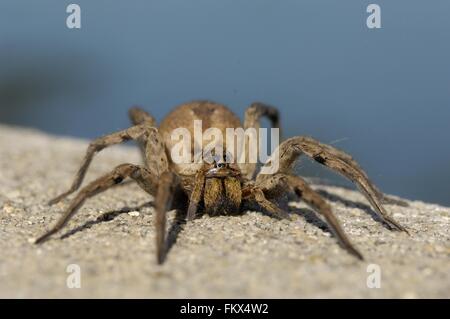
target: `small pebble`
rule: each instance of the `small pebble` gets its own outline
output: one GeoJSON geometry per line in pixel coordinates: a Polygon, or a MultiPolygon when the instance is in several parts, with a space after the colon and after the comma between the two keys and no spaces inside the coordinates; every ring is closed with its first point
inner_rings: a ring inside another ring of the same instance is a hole
{"type": "Polygon", "coordinates": [[[128,212],[128,216],[129,215],[133,217],[136,217],[140,215],[141,214],[137,211],[130,211],[132,212],[128,212]]]}
{"type": "Polygon", "coordinates": [[[5,204],[3,208],[3,211],[8,214],[12,213],[14,211],[14,207],[9,205],[5,204]]]}

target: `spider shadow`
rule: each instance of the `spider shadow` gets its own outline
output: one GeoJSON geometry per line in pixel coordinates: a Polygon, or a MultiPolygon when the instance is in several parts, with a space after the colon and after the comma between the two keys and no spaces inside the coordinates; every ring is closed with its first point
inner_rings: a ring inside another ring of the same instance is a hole
{"type": "MultiPolygon", "coordinates": [[[[326,233],[330,234],[331,237],[335,239],[338,245],[345,250],[349,249],[342,243],[333,230],[329,224],[320,217],[318,213],[309,208],[305,207],[298,208],[292,205],[292,203],[297,203],[301,201],[297,196],[287,196],[275,202],[279,207],[291,215],[297,215],[307,223],[321,230],[326,233]]],[[[271,216],[271,214],[266,212],[262,211],[262,213],[271,216]]]]}
{"type": "MultiPolygon", "coordinates": [[[[125,207],[119,210],[112,211],[104,213],[93,220],[88,221],[83,224],[68,231],[59,237],[59,239],[65,239],[77,233],[85,230],[90,228],[95,225],[106,222],[112,221],[120,215],[128,213],[132,211],[138,211],[143,208],[148,207],[153,207],[153,202],[148,202],[136,207],[125,207]]],[[[183,230],[186,223],[186,211],[181,210],[177,208],[175,217],[168,231],[166,239],[164,256],[163,259],[165,260],[169,252],[178,239],[179,233],[183,230]]]]}
{"type": "Polygon", "coordinates": [[[65,233],[58,238],[60,239],[65,239],[79,232],[90,228],[95,225],[106,222],[110,222],[119,216],[133,211],[138,211],[143,208],[151,206],[152,202],[148,202],[136,207],[125,207],[119,210],[104,213],[99,216],[94,220],[90,220],[81,225],[70,230],[65,233]]]}
{"type": "Polygon", "coordinates": [[[306,222],[316,227],[329,234],[331,238],[333,238],[339,247],[351,255],[355,255],[341,240],[327,223],[318,216],[315,212],[308,208],[299,208],[291,207],[290,212],[292,214],[294,214],[302,218],[306,222]]]}
{"type": "Polygon", "coordinates": [[[290,214],[294,214],[298,216],[304,220],[306,222],[320,229],[325,232],[329,233],[333,236],[335,236],[329,225],[317,215],[317,213],[312,210],[308,208],[300,208],[292,207],[293,206],[289,207],[289,212],[290,214]]]}
{"type": "MultiPolygon", "coordinates": [[[[179,204],[172,207],[172,210],[176,210],[175,217],[170,226],[167,234],[162,262],[164,263],[170,251],[177,241],[180,233],[183,231],[187,221],[186,216],[187,218],[187,205],[185,201],[185,204],[179,204]]],[[[196,219],[206,215],[203,205],[199,205],[196,219]]],[[[241,209],[240,213],[225,215],[231,218],[241,216],[245,214],[245,210],[241,209]]],[[[222,216],[220,213],[219,215],[207,215],[212,218],[222,216]]],[[[176,202],[179,203],[183,203],[182,200],[176,202]]],[[[270,213],[267,214],[270,215],[270,213]]]]}
{"type": "MultiPolygon", "coordinates": [[[[298,197],[285,195],[277,199],[271,199],[275,205],[290,215],[294,214],[300,216],[302,219],[320,229],[333,235],[334,235],[327,223],[320,218],[314,211],[308,208],[298,208],[289,204],[296,203],[302,201],[298,197]]],[[[267,210],[255,203],[245,202],[242,208],[242,212],[237,216],[245,214],[245,211],[255,211],[265,216],[273,218],[277,220],[284,220],[283,218],[276,215],[267,210]]]]}
{"type": "Polygon", "coordinates": [[[327,200],[334,202],[339,202],[348,207],[354,207],[358,208],[362,210],[366,213],[375,221],[380,223],[386,228],[390,230],[392,230],[392,228],[375,212],[373,210],[369,205],[359,202],[352,201],[341,197],[341,196],[331,193],[323,189],[317,189],[316,192],[318,193],[327,200]]]}
{"type": "Polygon", "coordinates": [[[162,261],[163,264],[165,261],[170,251],[177,241],[180,233],[183,231],[187,221],[186,220],[186,212],[182,210],[177,209],[175,215],[175,217],[170,226],[167,233],[162,261]]]}

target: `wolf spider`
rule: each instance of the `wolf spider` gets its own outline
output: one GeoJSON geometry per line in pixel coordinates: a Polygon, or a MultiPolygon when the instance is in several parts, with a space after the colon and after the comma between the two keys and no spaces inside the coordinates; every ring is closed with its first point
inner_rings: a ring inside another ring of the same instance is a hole
{"type": "MultiPolygon", "coordinates": [[[[51,229],[35,241],[39,244],[61,229],[78,210],[87,199],[104,191],[120,183],[127,178],[134,180],[141,188],[154,197],[157,263],[162,263],[167,252],[166,241],[166,211],[174,206],[179,194],[183,194],[186,217],[188,221],[194,219],[198,210],[210,215],[239,213],[245,203],[257,204],[259,207],[278,218],[289,218],[288,214],[271,201],[287,193],[295,194],[324,217],[342,246],[351,254],[362,260],[363,256],[352,244],[341,227],[329,204],[300,177],[292,174],[292,166],[299,156],[304,155],[348,178],[357,185],[380,217],[392,229],[408,232],[386,212],[382,204],[390,200],[370,182],[367,175],[349,155],[329,145],[323,144],[310,137],[298,136],[289,138],[279,145],[279,154],[268,161],[278,161],[279,170],[272,174],[258,174],[254,178],[257,168],[255,163],[232,164],[218,158],[212,163],[175,164],[171,159],[170,150],[174,143],[170,137],[172,130],[181,127],[188,128],[193,133],[193,120],[202,120],[205,127],[217,127],[224,133],[226,128],[238,128],[242,126],[238,117],[223,105],[208,101],[194,101],[177,107],[157,126],[155,119],[140,108],[132,108],[128,113],[134,126],[96,139],[91,142],[70,189],[50,201],[49,204],[55,204],[78,189],[95,154],[107,147],[130,140],[136,140],[140,146],[146,166],[131,164],[120,164],[109,173],[95,180],[80,190],[61,217],[51,229]]],[[[279,114],[276,108],[260,103],[254,103],[246,110],[243,128],[260,128],[260,121],[264,116],[271,121],[272,127],[279,127],[279,114]]]]}

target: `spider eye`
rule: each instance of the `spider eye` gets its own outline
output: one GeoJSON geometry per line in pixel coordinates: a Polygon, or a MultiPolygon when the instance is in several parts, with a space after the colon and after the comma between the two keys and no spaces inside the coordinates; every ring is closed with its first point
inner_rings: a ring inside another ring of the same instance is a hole
{"type": "Polygon", "coordinates": [[[215,166],[218,168],[223,168],[227,165],[224,163],[219,163],[215,166]]]}

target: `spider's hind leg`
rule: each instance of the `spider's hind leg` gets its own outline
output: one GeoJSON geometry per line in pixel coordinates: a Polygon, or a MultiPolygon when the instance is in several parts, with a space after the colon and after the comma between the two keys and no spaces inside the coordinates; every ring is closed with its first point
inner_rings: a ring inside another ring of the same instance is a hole
{"type": "MultiPolygon", "coordinates": [[[[135,106],[130,108],[128,112],[129,118],[133,125],[138,125],[145,124],[149,127],[157,127],[156,121],[153,116],[152,116],[147,112],[139,107],[135,106]]],[[[142,156],[145,162],[146,158],[146,147],[148,139],[148,136],[144,135],[137,139],[137,142],[141,150],[142,156]]]]}
{"type": "MultiPolygon", "coordinates": [[[[278,128],[281,136],[280,118],[278,109],[272,106],[259,102],[253,102],[246,110],[244,120],[244,129],[246,130],[252,128],[258,131],[261,126],[261,118],[267,118],[271,123],[272,128],[278,128]]],[[[247,162],[244,164],[240,164],[241,171],[248,179],[252,179],[257,167],[256,163],[247,162]]],[[[245,154],[249,154],[250,149],[245,150],[245,154]]]]}
{"type": "Polygon", "coordinates": [[[133,107],[128,110],[129,117],[133,125],[137,125],[141,124],[146,123],[150,126],[156,126],[156,121],[153,116],[152,116],[147,112],[141,108],[136,106],[133,107]]]}

